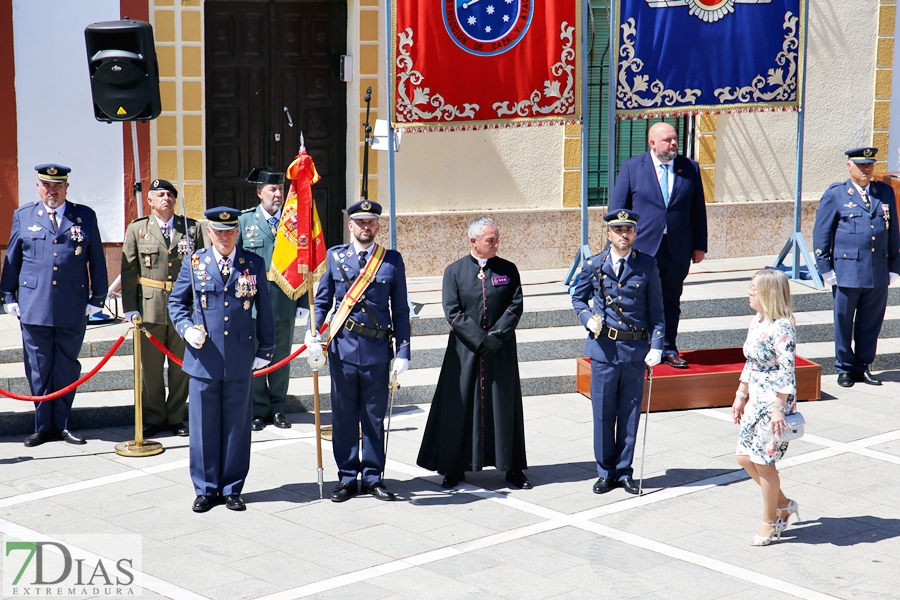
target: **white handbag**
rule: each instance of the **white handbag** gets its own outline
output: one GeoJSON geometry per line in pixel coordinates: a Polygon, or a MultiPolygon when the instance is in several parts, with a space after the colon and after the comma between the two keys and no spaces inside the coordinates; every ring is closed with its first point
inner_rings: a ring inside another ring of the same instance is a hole
{"type": "Polygon", "coordinates": [[[780,435],[774,435],[773,437],[776,442],[785,442],[800,438],[804,435],[805,420],[801,413],[795,412],[784,416],[786,426],[784,430],[780,435]]]}

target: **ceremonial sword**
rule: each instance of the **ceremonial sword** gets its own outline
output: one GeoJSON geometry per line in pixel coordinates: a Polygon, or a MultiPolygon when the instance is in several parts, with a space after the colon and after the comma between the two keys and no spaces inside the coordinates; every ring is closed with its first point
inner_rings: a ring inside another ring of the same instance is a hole
{"type": "Polygon", "coordinates": [[[646,451],[647,431],[649,419],[650,405],[652,390],[653,372],[652,367],[648,366],[648,377],[649,383],[647,401],[647,409],[644,423],[643,442],[639,488],[639,496],[642,496],[642,489],[644,474],[644,466],[646,451]]]}

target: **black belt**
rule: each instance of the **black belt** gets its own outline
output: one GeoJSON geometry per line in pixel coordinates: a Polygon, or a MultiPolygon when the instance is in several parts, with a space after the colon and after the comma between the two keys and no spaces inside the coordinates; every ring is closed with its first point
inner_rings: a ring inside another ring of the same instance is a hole
{"type": "Polygon", "coordinates": [[[620,330],[608,327],[604,324],[597,337],[605,336],[614,341],[632,341],[647,338],[649,332],[645,329],[638,330],[633,332],[620,330]]]}
{"type": "Polygon", "coordinates": [[[392,337],[393,333],[391,330],[384,330],[372,329],[367,327],[348,318],[346,321],[345,326],[349,331],[362,335],[378,339],[387,339],[392,337]]]}

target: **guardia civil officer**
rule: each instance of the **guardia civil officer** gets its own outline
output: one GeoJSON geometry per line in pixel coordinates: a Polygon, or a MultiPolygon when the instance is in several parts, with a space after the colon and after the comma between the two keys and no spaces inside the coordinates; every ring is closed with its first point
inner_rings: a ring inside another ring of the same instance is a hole
{"type": "Polygon", "coordinates": [[[332,501],[343,502],[360,491],[358,480],[361,476],[362,493],[370,493],[380,500],[395,500],[395,494],[385,487],[381,477],[385,464],[383,420],[388,409],[390,370],[400,374],[408,368],[410,353],[410,325],[405,269],[401,254],[374,243],[380,227],[378,221],[382,208],[378,203],[363,199],[347,208],[352,243],[333,247],[328,252],[328,267],[320,282],[315,300],[316,322],[321,322],[333,305],[337,307],[329,329],[332,340],[329,349],[333,427],[333,450],[340,480],[331,497],[332,501]],[[360,425],[363,431],[361,449],[358,432],[360,425]],[[397,352],[391,369],[390,364],[394,354],[394,344],[397,352]]]}
{"type": "Polygon", "coordinates": [[[620,485],[630,494],[639,494],[639,487],[633,478],[632,463],[643,395],[645,368],[655,366],[661,361],[664,342],[665,324],[662,290],[655,259],[633,248],[638,214],[627,209],[606,214],[608,249],[587,260],[576,282],[572,301],[576,314],[590,333],[585,345],[585,352],[591,360],[591,397],[594,419],[594,450],[599,477],[593,488],[594,493],[603,494],[620,485]]]}
{"type": "MultiPolygon", "coordinates": [[[[81,367],[77,359],[84,337],[88,316],[101,310],[107,293],[108,279],[103,248],[96,215],[92,209],[67,201],[69,167],[53,164],[36,165],[39,201],[26,204],[15,211],[0,283],[0,291],[4,292],[6,312],[19,318],[22,332],[25,373],[33,395],[45,395],[64,388],[78,379],[81,367]]],[[[54,400],[35,403],[35,432],[25,439],[25,446],[36,446],[51,440],[62,440],[74,444],[85,444],[85,439],[71,428],[71,408],[75,394],[74,390],[54,400]]]]}
{"type": "Polygon", "coordinates": [[[832,285],[834,319],[835,365],[838,375],[837,384],[843,387],[852,387],[856,381],[873,385],[882,385],[882,381],[870,374],[869,367],[875,359],[877,340],[883,323],[888,295],[888,286],[900,277],[900,235],[898,231],[895,195],[892,186],[872,180],[878,148],[864,147],[846,151],[849,177],[845,182],[832,184],[822,197],[817,212],[813,235],[817,266],[826,283],[832,285]]]}
{"type": "Polygon", "coordinates": [[[169,311],[176,330],[189,345],[184,360],[184,371],[189,375],[190,471],[196,494],[192,510],[204,513],[222,500],[230,510],[245,510],[245,505],[240,495],[249,469],[251,436],[250,423],[252,412],[251,387],[252,371],[270,363],[274,346],[274,325],[264,263],[260,257],[236,246],[239,210],[218,206],[205,212],[212,247],[195,251],[185,258],[169,300],[169,311]],[[254,306],[257,317],[252,318],[254,306]]]}
{"type": "MultiPolygon", "coordinates": [[[[267,273],[271,264],[284,198],[285,173],[256,167],[247,178],[248,182],[256,184],[256,192],[260,202],[258,206],[244,211],[239,218],[238,246],[263,258],[267,273]]],[[[261,431],[267,422],[279,428],[291,428],[291,423],[285,415],[285,403],[290,377],[290,367],[287,365],[267,375],[253,378],[253,417],[250,428],[255,431],[261,431]]],[[[275,347],[271,362],[278,362],[290,354],[296,319],[305,324],[308,317],[308,297],[304,295],[294,301],[274,282],[269,282],[269,288],[276,325],[275,347]]]]}
{"type": "MultiPolygon", "coordinates": [[[[140,314],[144,328],[179,358],[183,358],[186,345],[175,329],[168,312],[168,299],[181,268],[183,259],[195,249],[204,247],[203,236],[194,220],[173,214],[178,193],[174,185],[165,180],[157,179],[152,182],[148,195],[151,215],[135,220],[127,227],[123,246],[121,275],[122,301],[126,321],[130,321],[133,314],[140,314]]],[[[143,335],[141,339],[143,437],[149,438],[166,429],[179,436],[188,436],[188,429],[183,423],[188,390],[188,379],[180,366],[172,361],[168,360],[168,398],[163,376],[166,357],[143,335]]]]}

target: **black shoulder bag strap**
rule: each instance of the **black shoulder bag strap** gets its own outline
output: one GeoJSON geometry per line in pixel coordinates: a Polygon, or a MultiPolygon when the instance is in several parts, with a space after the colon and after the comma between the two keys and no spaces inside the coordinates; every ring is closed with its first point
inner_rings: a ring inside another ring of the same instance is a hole
{"type": "MultiPolygon", "coordinates": [[[[631,332],[636,332],[637,328],[633,324],[632,320],[627,317],[615,302],[605,286],[604,282],[606,275],[602,272],[602,268],[599,268],[593,264],[592,256],[585,261],[595,278],[598,282],[600,290],[602,290],[606,303],[613,308],[622,320],[628,327],[631,332]]],[[[603,262],[609,257],[609,251],[603,257],[603,262]]]]}

